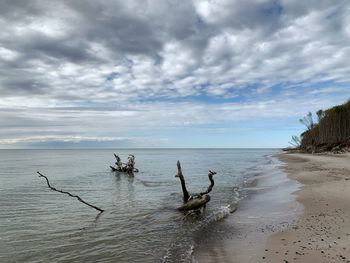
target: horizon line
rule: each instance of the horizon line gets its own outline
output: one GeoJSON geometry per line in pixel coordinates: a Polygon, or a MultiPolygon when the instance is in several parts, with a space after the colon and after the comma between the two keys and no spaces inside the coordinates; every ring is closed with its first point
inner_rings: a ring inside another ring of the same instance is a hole
{"type": "Polygon", "coordinates": [[[133,147],[135,148],[129,147],[124,147],[122,148],[0,148],[0,150],[127,150],[131,149],[140,150],[145,149],[143,150],[151,149],[149,150],[162,149],[277,149],[282,149],[286,147],[233,147],[133,147]]]}

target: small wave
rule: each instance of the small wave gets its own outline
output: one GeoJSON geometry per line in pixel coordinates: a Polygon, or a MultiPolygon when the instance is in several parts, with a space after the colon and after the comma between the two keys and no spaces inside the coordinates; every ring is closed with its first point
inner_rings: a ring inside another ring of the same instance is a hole
{"type": "Polygon", "coordinates": [[[159,187],[172,185],[172,182],[162,181],[152,181],[139,179],[135,179],[138,180],[136,181],[142,184],[143,186],[148,187],[159,187]]]}
{"type": "Polygon", "coordinates": [[[237,207],[237,203],[233,203],[231,204],[220,208],[215,211],[209,216],[203,220],[201,224],[195,228],[195,232],[196,231],[200,230],[200,228],[206,227],[211,224],[215,222],[219,221],[225,218],[232,213],[236,211],[237,207]]]}
{"type": "Polygon", "coordinates": [[[221,207],[213,212],[208,216],[202,219],[195,220],[195,222],[191,222],[190,228],[183,229],[174,239],[169,246],[167,250],[165,255],[162,260],[162,263],[167,263],[180,262],[187,263],[196,262],[193,256],[194,251],[195,247],[194,236],[204,234],[208,231],[209,226],[224,219],[232,213],[236,211],[237,207],[237,203],[233,203],[226,206],[221,207]]]}
{"type": "Polygon", "coordinates": [[[193,255],[194,253],[194,244],[191,244],[188,249],[185,249],[184,252],[176,257],[173,257],[171,250],[168,250],[166,255],[163,258],[162,263],[171,263],[176,262],[191,263],[196,262],[194,259],[193,255]]]}

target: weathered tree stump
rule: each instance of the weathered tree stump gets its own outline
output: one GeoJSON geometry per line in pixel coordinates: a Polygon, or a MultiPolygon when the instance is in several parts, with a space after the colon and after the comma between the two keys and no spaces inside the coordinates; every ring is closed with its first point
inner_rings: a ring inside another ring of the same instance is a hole
{"type": "Polygon", "coordinates": [[[123,163],[120,158],[119,156],[114,153],[114,155],[116,159],[115,166],[110,166],[110,167],[112,170],[113,171],[127,173],[127,174],[132,176],[135,173],[139,171],[136,167],[135,169],[135,156],[131,154],[129,154],[127,163],[123,163]]]}
{"type": "Polygon", "coordinates": [[[180,211],[195,211],[205,207],[206,204],[210,201],[210,197],[209,193],[212,191],[214,184],[213,176],[217,173],[209,170],[208,176],[210,183],[206,191],[201,192],[190,195],[186,187],[186,183],[183,175],[182,172],[180,161],[177,161],[177,168],[178,172],[176,176],[174,176],[180,179],[183,195],[183,202],[184,204],[177,209],[180,211]]]}

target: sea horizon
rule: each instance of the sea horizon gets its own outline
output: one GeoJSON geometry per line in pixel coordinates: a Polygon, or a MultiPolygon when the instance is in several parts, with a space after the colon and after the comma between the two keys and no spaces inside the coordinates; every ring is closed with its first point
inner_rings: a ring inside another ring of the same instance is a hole
{"type": "Polygon", "coordinates": [[[222,147],[217,147],[219,148],[213,147],[138,147],[129,147],[131,148],[125,147],[121,148],[115,147],[113,148],[0,148],[0,150],[108,150],[112,149],[117,150],[122,150],[135,149],[144,150],[151,149],[151,150],[162,149],[209,149],[207,150],[214,149],[223,150],[227,149],[231,150],[238,149],[238,150],[245,149],[259,150],[260,149],[264,150],[269,149],[274,149],[278,150],[279,149],[283,149],[283,147],[226,147],[228,148],[222,147]]]}

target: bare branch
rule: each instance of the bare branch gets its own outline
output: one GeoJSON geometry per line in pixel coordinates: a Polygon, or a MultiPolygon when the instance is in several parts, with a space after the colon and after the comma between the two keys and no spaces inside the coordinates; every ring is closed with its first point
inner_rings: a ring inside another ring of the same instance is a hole
{"type": "Polygon", "coordinates": [[[301,141],[299,137],[294,135],[293,137],[292,135],[292,139],[293,140],[289,141],[289,145],[290,143],[292,146],[297,148],[300,147],[301,141]]]}
{"type": "Polygon", "coordinates": [[[187,190],[185,180],[183,175],[182,172],[180,161],[178,159],[177,163],[177,166],[178,172],[176,176],[177,178],[178,176],[180,180],[183,193],[183,200],[185,204],[188,200],[189,200],[190,196],[187,190]]]}
{"type": "Polygon", "coordinates": [[[306,126],[308,130],[310,130],[314,127],[314,123],[313,119],[312,114],[310,111],[308,114],[301,119],[299,119],[300,122],[306,126]]]}
{"type": "Polygon", "coordinates": [[[131,154],[129,154],[127,163],[123,163],[120,158],[119,156],[114,153],[114,155],[116,159],[115,167],[110,166],[110,167],[112,170],[113,171],[123,172],[128,174],[129,176],[133,176],[134,171],[135,172],[139,172],[140,171],[136,168],[135,167],[135,156],[131,154]]]}
{"type": "Polygon", "coordinates": [[[100,213],[104,212],[104,210],[97,207],[88,203],[80,198],[78,195],[74,195],[66,191],[56,189],[56,188],[51,186],[48,179],[45,175],[41,174],[38,170],[39,177],[41,177],[45,178],[46,181],[49,188],[54,191],[69,195],[70,196],[74,198],[76,198],[81,202],[99,211],[100,211],[100,213]]]}
{"type": "Polygon", "coordinates": [[[217,173],[209,170],[208,175],[208,176],[210,183],[206,191],[189,195],[188,190],[187,192],[184,176],[183,177],[180,161],[177,161],[177,173],[175,177],[178,177],[180,180],[183,193],[183,200],[184,204],[180,207],[177,209],[181,211],[186,211],[197,210],[205,207],[206,204],[210,201],[210,197],[209,194],[212,190],[214,186],[214,183],[213,176],[217,173]]]}
{"type": "Polygon", "coordinates": [[[200,193],[201,197],[202,196],[211,192],[214,185],[214,181],[212,177],[212,176],[216,174],[216,172],[214,172],[210,170],[209,169],[208,175],[208,179],[209,177],[210,184],[207,189],[206,191],[200,193]]]}

